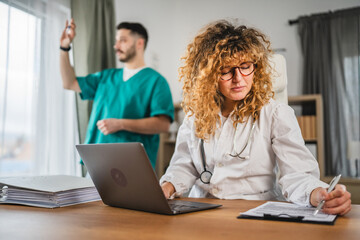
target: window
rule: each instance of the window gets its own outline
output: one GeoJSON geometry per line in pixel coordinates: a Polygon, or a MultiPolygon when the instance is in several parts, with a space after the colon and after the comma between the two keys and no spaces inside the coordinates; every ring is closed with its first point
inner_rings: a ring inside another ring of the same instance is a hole
{"type": "Polygon", "coordinates": [[[41,55],[35,51],[39,51],[40,39],[36,33],[41,32],[41,19],[24,11],[0,2],[0,52],[2,53],[0,59],[0,84],[1,88],[0,107],[0,131],[1,135],[0,142],[0,175],[10,175],[27,174],[31,172],[31,160],[33,153],[33,122],[32,109],[34,102],[34,88],[36,80],[38,77],[38,66],[36,56],[41,55]]]}
{"type": "Polygon", "coordinates": [[[39,175],[57,174],[80,175],[81,171],[78,157],[74,145],[78,143],[77,125],[74,93],[63,89],[59,66],[59,39],[64,28],[65,20],[70,18],[70,0],[54,0],[50,1],[38,0],[0,0],[0,135],[0,176],[39,175]]]}

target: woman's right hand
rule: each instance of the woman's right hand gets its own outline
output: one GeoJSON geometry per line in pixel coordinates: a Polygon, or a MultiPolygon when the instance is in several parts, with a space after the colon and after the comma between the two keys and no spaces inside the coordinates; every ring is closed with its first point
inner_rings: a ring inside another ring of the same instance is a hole
{"type": "Polygon", "coordinates": [[[62,33],[60,41],[60,46],[64,48],[68,48],[73,40],[76,34],[75,31],[76,26],[73,19],[72,18],[69,25],[68,20],[66,20],[65,28],[62,33]]]}
{"type": "Polygon", "coordinates": [[[312,206],[316,207],[322,200],[326,200],[324,206],[322,210],[325,214],[335,214],[344,215],[350,211],[351,209],[351,194],[346,190],[346,186],[345,186],[341,184],[337,184],[334,190],[329,193],[328,194],[325,188],[318,187],[311,192],[310,198],[310,202],[312,206]]]}
{"type": "Polygon", "coordinates": [[[168,182],[164,182],[161,186],[161,187],[166,198],[169,199],[170,197],[171,196],[172,196],[175,191],[175,188],[172,183],[168,182]]]}

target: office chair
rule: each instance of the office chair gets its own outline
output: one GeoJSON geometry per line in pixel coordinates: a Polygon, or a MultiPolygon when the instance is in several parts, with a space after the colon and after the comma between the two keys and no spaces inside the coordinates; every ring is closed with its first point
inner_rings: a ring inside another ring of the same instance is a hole
{"type": "Polygon", "coordinates": [[[273,80],[273,84],[274,98],[275,100],[283,103],[288,104],[287,83],[287,77],[286,62],[285,57],[279,54],[274,54],[270,59],[270,63],[272,67],[274,70],[273,77],[272,82],[273,80]]]}
{"type": "MultiPolygon", "coordinates": [[[[279,54],[274,54],[270,59],[270,64],[274,71],[272,78],[274,95],[274,99],[279,102],[286,104],[288,104],[287,83],[287,79],[286,62],[285,57],[279,54]]],[[[281,188],[278,182],[279,182],[280,176],[280,169],[276,165],[274,172],[275,170],[276,178],[275,183],[277,190],[279,194],[278,196],[278,200],[286,200],[281,194],[280,196],[281,188]]]]}

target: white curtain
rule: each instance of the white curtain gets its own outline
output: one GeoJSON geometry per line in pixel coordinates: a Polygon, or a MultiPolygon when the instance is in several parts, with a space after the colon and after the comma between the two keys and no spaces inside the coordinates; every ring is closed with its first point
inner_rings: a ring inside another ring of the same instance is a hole
{"type": "MultiPolygon", "coordinates": [[[[30,41],[28,47],[33,48],[35,52],[34,59],[34,74],[31,86],[26,86],[32,94],[32,104],[26,109],[30,109],[30,117],[28,127],[31,128],[31,147],[30,170],[26,174],[33,175],[64,174],[81,176],[81,169],[78,156],[75,149],[75,144],[79,144],[78,135],[75,102],[75,94],[69,91],[63,90],[59,67],[59,41],[61,33],[65,26],[65,19],[71,19],[70,0],[11,0],[3,1],[2,2],[10,6],[32,14],[37,17],[35,34],[36,38],[35,44],[30,41]]],[[[6,102],[7,108],[2,108],[4,117],[8,108],[10,107],[19,107],[6,102]]],[[[7,119],[3,117],[2,125],[6,128],[2,131],[6,133],[7,119]]],[[[7,135],[2,133],[4,142],[7,135]]],[[[2,171],[2,175],[6,175],[6,172],[2,171]]],[[[14,31],[9,26],[8,30],[14,31]]],[[[11,52],[10,52],[8,61],[11,57],[11,52]]],[[[10,81],[9,77],[4,81],[10,81]]],[[[4,91],[9,91],[12,89],[8,89],[4,91]]],[[[11,45],[11,41],[7,44],[11,45]]],[[[28,35],[34,34],[33,32],[28,35]]]]}

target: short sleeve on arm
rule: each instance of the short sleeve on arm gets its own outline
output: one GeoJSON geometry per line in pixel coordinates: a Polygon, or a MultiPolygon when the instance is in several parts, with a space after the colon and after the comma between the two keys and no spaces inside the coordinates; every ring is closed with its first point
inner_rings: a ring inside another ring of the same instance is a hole
{"type": "Polygon", "coordinates": [[[77,80],[81,90],[80,96],[82,100],[93,100],[95,96],[98,86],[102,78],[102,72],[98,72],[96,73],[90,74],[84,77],[77,77],[77,80]]]}
{"type": "Polygon", "coordinates": [[[172,123],[174,119],[174,107],[173,105],[171,92],[169,86],[167,82],[164,77],[159,77],[159,78],[156,85],[155,86],[153,94],[150,105],[150,116],[153,117],[157,115],[168,115],[171,120],[172,123]]]}

